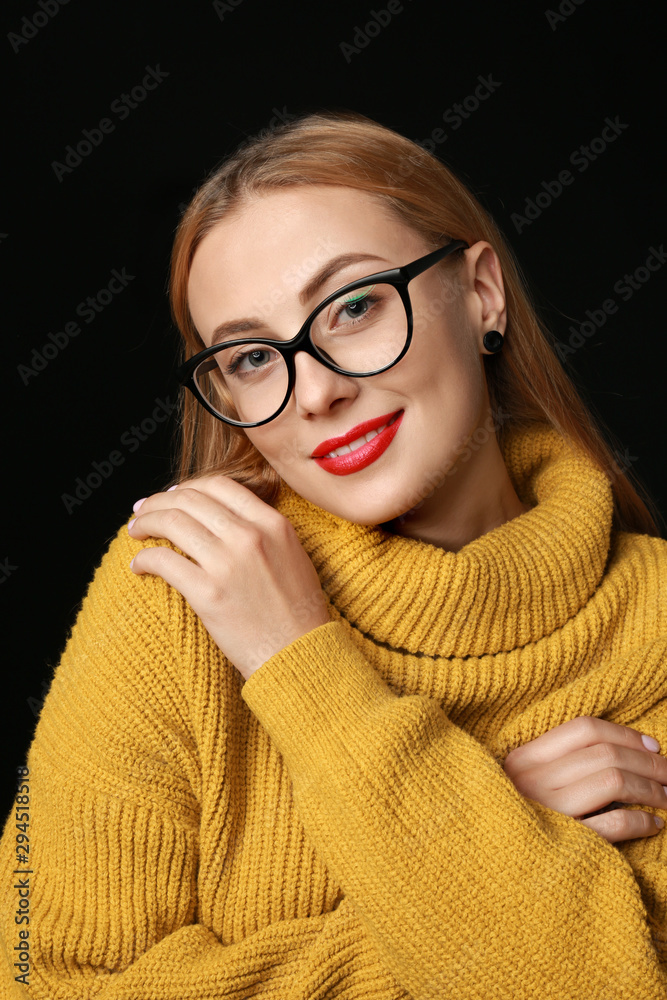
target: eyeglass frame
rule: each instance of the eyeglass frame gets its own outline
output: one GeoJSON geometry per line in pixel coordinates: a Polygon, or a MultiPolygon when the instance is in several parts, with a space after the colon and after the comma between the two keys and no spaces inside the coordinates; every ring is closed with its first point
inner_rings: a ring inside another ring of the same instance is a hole
{"type": "Polygon", "coordinates": [[[329,295],[314,308],[304,322],[295,337],[288,341],[246,337],[211,345],[194,355],[177,368],[176,377],[180,385],[190,390],[200,404],[216,418],[232,426],[247,428],[261,426],[275,419],[286,407],[292,395],[296,381],[295,354],[302,349],[330,370],[349,377],[362,378],[382,373],[397,364],[405,355],[411,344],[413,329],[413,312],[407,286],[412,280],[456,250],[470,247],[464,240],[454,239],[444,246],[417,259],[409,264],[379,272],[349,282],[329,295]],[[313,320],[327,305],[349,292],[370,284],[391,284],[398,292],[405,308],[407,320],[407,336],[404,348],[395,360],[383,368],[367,373],[350,373],[323,358],[313,343],[309,333],[313,320]],[[288,371],[288,387],[284,401],[273,415],[263,420],[254,422],[242,422],[220,415],[204,398],[196,384],[193,374],[200,363],[221,350],[252,343],[266,344],[276,348],[283,358],[288,371]]]}

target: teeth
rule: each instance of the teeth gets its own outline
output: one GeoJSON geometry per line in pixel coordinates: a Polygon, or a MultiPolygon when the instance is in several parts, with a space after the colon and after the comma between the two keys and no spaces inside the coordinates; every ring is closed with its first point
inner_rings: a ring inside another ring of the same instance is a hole
{"type": "Polygon", "coordinates": [[[397,418],[393,418],[388,423],[376,429],[369,432],[364,436],[359,438],[347,445],[342,446],[335,450],[323,457],[337,457],[341,455],[351,453],[371,440],[385,429],[391,423],[397,418]]]}

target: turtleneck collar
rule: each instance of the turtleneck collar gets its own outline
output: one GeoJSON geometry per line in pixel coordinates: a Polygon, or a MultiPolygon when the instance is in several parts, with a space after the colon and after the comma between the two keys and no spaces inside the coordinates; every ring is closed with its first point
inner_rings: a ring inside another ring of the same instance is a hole
{"type": "Polygon", "coordinates": [[[390,533],[379,526],[360,525],[343,519],[307,501],[283,481],[275,508],[290,520],[315,567],[328,598],[343,618],[374,641],[416,655],[451,657],[479,656],[507,651],[538,640],[563,626],[589,599],[602,580],[610,549],[613,508],[612,484],[590,459],[545,423],[536,423],[527,428],[510,428],[503,447],[503,457],[518,497],[532,508],[470,542],[454,553],[422,541],[390,533]]]}

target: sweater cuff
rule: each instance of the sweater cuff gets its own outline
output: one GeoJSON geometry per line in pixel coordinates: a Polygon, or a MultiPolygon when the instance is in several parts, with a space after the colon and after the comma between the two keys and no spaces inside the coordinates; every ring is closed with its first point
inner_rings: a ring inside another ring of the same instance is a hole
{"type": "Polygon", "coordinates": [[[247,680],[241,689],[242,697],[285,757],[307,757],[311,761],[325,745],[330,745],[334,729],[339,729],[341,742],[347,742],[344,735],[360,726],[362,731],[368,729],[370,713],[398,697],[359,650],[349,635],[343,622],[335,621],[318,626],[273,655],[247,680]]]}

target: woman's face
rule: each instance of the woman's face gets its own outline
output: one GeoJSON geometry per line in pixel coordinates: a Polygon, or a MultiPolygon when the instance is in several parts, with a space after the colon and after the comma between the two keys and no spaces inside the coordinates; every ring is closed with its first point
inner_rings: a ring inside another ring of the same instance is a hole
{"type": "MultiPolygon", "coordinates": [[[[470,477],[452,475],[470,437],[488,415],[488,399],[482,361],[482,337],[488,329],[504,329],[504,302],[497,258],[487,243],[478,243],[466,252],[455,293],[442,279],[437,265],[411,281],[409,291],[414,316],[413,337],[407,353],[393,368],[372,377],[356,378],[335,373],[304,352],[295,354],[296,384],[287,406],[272,422],[242,431],[277,472],[301,496],[343,518],[361,524],[383,524],[415,507],[440,503],[447,491],[457,491],[458,510],[464,499],[459,492],[470,477]],[[387,447],[370,463],[342,475],[326,470],[311,455],[323,441],[345,435],[362,422],[400,411],[399,425],[387,447]]],[[[213,342],[213,331],[223,322],[253,317],[262,321],[267,338],[291,340],[317,303],[346,283],[373,273],[412,262],[432,249],[374,196],[345,187],[300,185],[251,196],[211,230],[196,249],[189,278],[189,303],[193,319],[207,347],[213,342]],[[323,266],[343,253],[365,255],[365,259],[333,269],[303,303],[298,296],[323,266]]]]}

